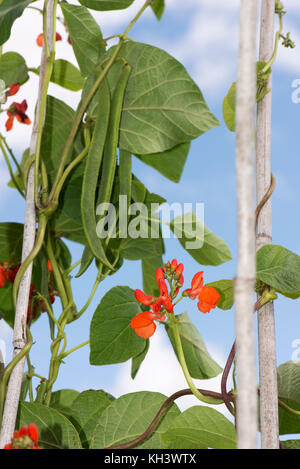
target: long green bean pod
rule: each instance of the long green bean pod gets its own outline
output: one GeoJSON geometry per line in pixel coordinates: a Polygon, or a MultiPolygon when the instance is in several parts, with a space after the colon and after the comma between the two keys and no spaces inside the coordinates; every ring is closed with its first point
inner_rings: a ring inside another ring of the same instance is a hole
{"type": "Polygon", "coordinates": [[[105,144],[109,121],[110,111],[110,93],[106,79],[104,79],[101,84],[98,91],[98,108],[95,125],[89,151],[87,157],[85,170],[83,180],[81,200],[81,210],[83,226],[90,250],[94,256],[111,269],[112,267],[107,258],[101,241],[98,237],[96,231],[95,199],[99,173],[105,144]]]}
{"type": "Polygon", "coordinates": [[[103,165],[101,176],[98,198],[97,205],[98,206],[103,203],[108,203],[111,201],[111,197],[117,162],[117,149],[119,137],[119,129],[123,104],[124,97],[129,76],[131,72],[131,67],[129,64],[125,64],[122,68],[120,77],[117,83],[112,100],[110,118],[104,152],[103,165]]]}

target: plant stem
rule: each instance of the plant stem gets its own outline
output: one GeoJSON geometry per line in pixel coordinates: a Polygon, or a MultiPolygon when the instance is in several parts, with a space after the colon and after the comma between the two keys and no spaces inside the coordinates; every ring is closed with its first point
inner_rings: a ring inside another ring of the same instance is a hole
{"type": "Polygon", "coordinates": [[[89,340],[86,340],[86,341],[80,344],[65,352],[60,354],[59,358],[62,360],[69,355],[75,351],[89,344],[89,340]]]}
{"type": "Polygon", "coordinates": [[[10,174],[11,179],[15,186],[18,191],[23,198],[25,197],[23,192],[20,187],[15,178],[11,165],[6,152],[2,143],[1,137],[0,139],[0,148],[2,152],[4,158],[10,174]]]}
{"type": "Polygon", "coordinates": [[[44,85],[40,102],[40,112],[38,122],[36,138],[35,155],[34,187],[35,197],[35,203],[38,208],[40,206],[38,186],[39,187],[40,152],[42,136],[42,132],[44,124],[48,89],[53,69],[55,54],[55,38],[56,32],[55,23],[57,3],[58,0],[53,0],[52,20],[51,41],[51,51],[50,53],[48,43],[47,24],[48,20],[47,7],[49,0],[45,0],[43,18],[44,47],[45,53],[45,65],[43,69],[44,79],[44,85]]]}
{"type": "Polygon", "coordinates": [[[187,383],[190,389],[194,396],[202,402],[215,405],[224,403],[223,399],[217,399],[213,397],[208,397],[202,394],[196,387],[190,375],[185,359],[181,341],[178,325],[178,320],[175,318],[170,318],[174,335],[178,359],[184,374],[187,383]]]}

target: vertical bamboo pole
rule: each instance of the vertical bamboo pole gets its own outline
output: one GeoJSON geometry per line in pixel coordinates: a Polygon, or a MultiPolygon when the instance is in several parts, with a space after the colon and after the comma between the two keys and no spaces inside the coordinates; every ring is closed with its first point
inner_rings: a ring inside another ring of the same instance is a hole
{"type": "MultiPolygon", "coordinates": [[[[259,310],[258,315],[259,370],[260,384],[260,413],[261,445],[263,449],[278,449],[279,440],[278,429],[278,402],[276,356],[276,349],[274,307],[273,303],[268,303],[259,310]]],[[[270,92],[258,103],[257,114],[256,166],[256,192],[257,204],[259,203],[270,186],[271,176],[271,116],[272,92],[270,92]]],[[[263,0],[261,10],[260,41],[259,60],[267,61],[271,58],[273,50],[274,20],[275,0],[263,0]]],[[[271,199],[269,199],[260,212],[257,225],[256,244],[257,249],[272,241],[272,218],[271,199]]],[[[272,79],[270,74],[268,85],[270,91],[272,85],[272,79]]]]}
{"type": "MultiPolygon", "coordinates": [[[[10,441],[14,431],[19,402],[20,393],[25,362],[24,356],[13,369],[8,383],[0,437],[0,449],[10,441]]],[[[32,273],[32,264],[30,264],[21,281],[18,294],[16,307],[13,340],[13,356],[15,357],[23,348],[26,344],[26,323],[29,295],[32,273]]],[[[22,263],[26,258],[34,247],[36,228],[36,215],[34,197],[34,165],[32,165],[28,173],[23,241],[22,252],[22,263]]],[[[46,58],[45,49],[43,46],[41,62],[38,94],[36,111],[30,145],[30,155],[35,154],[36,145],[40,112],[41,97],[43,92],[46,63],[46,58]]],[[[53,10],[54,0],[49,0],[47,7],[47,33],[49,48],[51,47],[52,41],[53,19],[53,10]]]]}
{"type": "Polygon", "coordinates": [[[255,342],[253,310],[255,277],[255,231],[254,208],[254,155],[255,143],[254,139],[255,125],[256,79],[256,38],[257,16],[257,1],[241,0],[239,50],[237,90],[236,109],[236,167],[237,189],[238,223],[238,255],[237,272],[234,295],[235,299],[235,312],[238,390],[237,401],[237,432],[239,449],[255,449],[257,445],[257,404],[255,342]]]}

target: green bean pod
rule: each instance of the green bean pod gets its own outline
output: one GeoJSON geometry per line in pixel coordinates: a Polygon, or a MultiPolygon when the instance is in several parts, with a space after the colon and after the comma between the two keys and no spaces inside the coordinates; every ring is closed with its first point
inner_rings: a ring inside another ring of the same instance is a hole
{"type": "Polygon", "coordinates": [[[131,71],[131,67],[129,64],[125,64],[122,68],[120,77],[115,88],[114,94],[112,99],[109,126],[105,145],[103,163],[97,205],[104,203],[108,203],[111,201],[111,197],[115,174],[117,161],[117,149],[119,137],[119,129],[123,104],[124,97],[127,84],[131,71]]]}
{"type": "MultiPolygon", "coordinates": [[[[119,194],[122,196],[126,196],[126,217],[121,217],[126,220],[128,226],[128,210],[131,203],[131,198],[132,176],[132,157],[131,153],[125,150],[119,150],[119,187],[120,185],[119,194]]],[[[119,210],[124,210],[125,206],[121,205],[123,207],[119,206],[119,210]]]]}
{"type": "Polygon", "coordinates": [[[95,257],[109,268],[113,268],[107,258],[101,241],[98,237],[96,231],[96,225],[95,202],[98,179],[105,144],[109,121],[110,111],[110,93],[107,82],[104,78],[98,90],[98,102],[99,102],[94,131],[86,161],[86,165],[83,180],[81,200],[81,210],[83,226],[90,250],[95,257]]]}

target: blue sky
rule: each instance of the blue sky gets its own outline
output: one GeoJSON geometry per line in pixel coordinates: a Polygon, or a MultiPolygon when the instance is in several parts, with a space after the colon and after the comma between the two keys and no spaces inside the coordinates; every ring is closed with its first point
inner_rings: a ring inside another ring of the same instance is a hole
{"type": "MultiPolygon", "coordinates": [[[[202,91],[210,108],[222,124],[193,142],[180,184],[173,183],[139,161],[134,159],[134,172],[150,191],[161,194],[170,202],[203,202],[205,206],[205,224],[226,241],[232,253],[233,260],[218,267],[201,267],[184,251],[176,240],[166,240],[166,261],[175,257],[185,264],[185,277],[187,284],[198,270],[204,270],[205,282],[234,277],[236,266],[236,240],[235,139],[225,126],[222,117],[222,101],[236,75],[239,0],[215,0],[185,0],[183,10],[181,0],[166,0],[166,11],[161,22],[157,22],[150,10],[132,30],[131,35],[135,40],[148,43],[164,49],[183,63],[202,91]]],[[[299,135],[300,105],[292,102],[292,82],[300,76],[300,32],[297,28],[300,18],[300,9],[296,0],[286,0],[284,4],[288,13],[284,19],[284,32],[290,31],[297,47],[293,50],[281,48],[273,72],[272,168],[277,184],[272,200],[273,212],[273,243],[282,245],[300,255],[299,186],[299,135]]],[[[87,347],[70,355],[63,366],[54,388],[104,389],[117,396],[125,392],[146,389],[169,394],[186,386],[179,367],[173,355],[164,332],[160,328],[152,339],[149,355],[134,381],[129,376],[130,363],[99,367],[89,365],[87,347]]],[[[234,312],[216,309],[206,316],[199,312],[195,303],[186,301],[176,312],[188,311],[216,360],[223,365],[234,339],[234,312]]],[[[132,288],[142,288],[140,262],[126,261],[119,272],[107,279],[100,287],[88,311],[77,323],[70,325],[67,331],[68,349],[88,339],[90,322],[93,312],[106,291],[116,285],[128,285],[132,288]]],[[[292,343],[300,337],[300,311],[299,302],[280,297],[275,303],[278,359],[278,364],[291,360],[293,351],[292,343]]],[[[41,17],[32,11],[15,23],[11,40],[4,46],[4,51],[15,50],[24,54],[30,67],[38,64],[40,51],[35,45],[35,38],[41,30],[41,17]]],[[[24,221],[24,204],[15,191],[6,187],[8,176],[1,161],[0,169],[1,183],[0,221],[24,221]]],[[[31,328],[35,342],[32,350],[32,361],[38,373],[46,376],[49,355],[48,320],[44,316],[31,328]]],[[[137,0],[129,10],[112,14],[96,13],[104,37],[122,31],[142,2],[137,0]]],[[[92,267],[84,276],[74,282],[74,295],[80,307],[92,288],[96,270],[92,267]]],[[[6,135],[17,155],[28,146],[31,130],[16,123],[14,131],[6,135]]],[[[37,79],[33,77],[22,89],[18,98],[28,100],[30,117],[32,118],[37,79]]],[[[51,84],[50,92],[75,107],[79,96],[51,84]]],[[[56,44],[58,56],[73,60],[69,47],[64,42],[56,44]]],[[[0,337],[7,343],[7,358],[10,352],[10,332],[0,321],[0,337]]],[[[82,247],[68,242],[74,262],[80,258],[82,247]]],[[[218,390],[218,378],[198,385],[218,390]]],[[[183,407],[198,403],[192,398],[184,398],[178,404],[183,407]]],[[[3,129],[4,121],[1,117],[0,125],[3,129]]]]}

